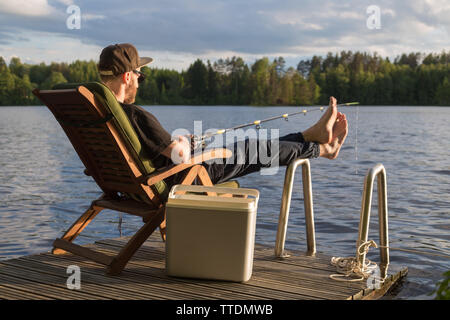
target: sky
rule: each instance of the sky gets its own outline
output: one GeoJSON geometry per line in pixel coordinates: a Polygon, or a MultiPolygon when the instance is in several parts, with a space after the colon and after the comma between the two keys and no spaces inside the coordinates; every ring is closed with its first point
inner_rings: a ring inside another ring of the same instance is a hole
{"type": "Polygon", "coordinates": [[[212,61],[237,55],[250,64],[263,57],[284,57],[288,66],[295,66],[300,60],[329,52],[337,53],[343,50],[364,51],[392,58],[403,53],[418,52],[439,52],[450,50],[450,0],[357,0],[341,1],[317,0],[127,0],[0,0],[0,55],[7,61],[16,56],[26,63],[72,62],[76,60],[97,60],[102,48],[110,44],[126,42],[133,43],[141,55],[154,58],[153,67],[185,70],[198,58],[212,61]]]}

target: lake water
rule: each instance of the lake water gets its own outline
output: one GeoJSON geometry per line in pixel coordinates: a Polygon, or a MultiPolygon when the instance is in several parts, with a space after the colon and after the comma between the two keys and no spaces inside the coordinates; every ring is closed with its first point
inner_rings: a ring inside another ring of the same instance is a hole
{"type": "MultiPolygon", "coordinates": [[[[450,107],[344,107],[340,110],[345,113],[349,122],[349,135],[338,159],[331,161],[323,158],[311,160],[317,250],[332,256],[353,256],[357,239],[363,182],[367,169],[381,162],[387,170],[390,246],[446,255],[450,255],[450,107]]],[[[100,193],[95,183],[83,173],[82,164],[57,122],[45,107],[0,107],[0,260],[48,251],[54,239],[63,233],[100,193]]],[[[179,128],[193,129],[193,120],[203,120],[203,129],[227,127],[280,114],[298,111],[295,107],[173,106],[144,107],[154,114],[169,132],[179,128]]],[[[390,250],[391,264],[408,266],[408,276],[396,293],[394,299],[429,299],[437,281],[442,278],[442,273],[450,269],[450,259],[438,256],[390,250]]],[[[238,179],[242,187],[257,188],[261,194],[257,219],[256,242],[274,247],[284,175],[284,167],[274,175],[263,175],[256,173],[238,179]]],[[[305,250],[305,230],[300,173],[295,184],[286,243],[286,250],[305,250]]],[[[104,210],[78,239],[78,243],[88,243],[101,239],[119,237],[118,213],[104,210]]],[[[306,129],[321,116],[320,112],[312,112],[305,116],[301,115],[286,121],[278,120],[267,123],[263,128],[280,128],[280,135],[306,129]]],[[[141,219],[124,215],[122,230],[124,236],[132,235],[141,225],[141,219]]],[[[374,195],[369,238],[379,243],[376,199],[374,195]]],[[[379,261],[378,249],[372,249],[368,255],[369,260],[379,261]]]]}

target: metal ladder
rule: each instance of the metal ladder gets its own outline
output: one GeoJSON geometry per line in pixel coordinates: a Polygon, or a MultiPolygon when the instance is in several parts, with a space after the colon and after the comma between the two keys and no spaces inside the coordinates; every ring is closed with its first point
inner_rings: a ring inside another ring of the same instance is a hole
{"type": "MultiPolygon", "coordinates": [[[[380,272],[381,277],[385,277],[389,263],[388,234],[388,222],[387,189],[386,170],[382,164],[377,164],[373,168],[369,169],[365,177],[360,216],[360,220],[357,244],[356,259],[364,265],[366,254],[357,252],[360,245],[366,242],[368,238],[369,222],[372,202],[373,186],[375,178],[377,177],[379,226],[380,245],[380,272]]],[[[302,177],[306,230],[307,248],[306,255],[314,256],[316,252],[315,230],[310,165],[309,159],[296,159],[288,165],[286,170],[279,217],[278,227],[275,246],[275,256],[278,258],[286,258],[290,255],[286,254],[284,249],[294,178],[297,168],[302,165],[302,177]]]]}

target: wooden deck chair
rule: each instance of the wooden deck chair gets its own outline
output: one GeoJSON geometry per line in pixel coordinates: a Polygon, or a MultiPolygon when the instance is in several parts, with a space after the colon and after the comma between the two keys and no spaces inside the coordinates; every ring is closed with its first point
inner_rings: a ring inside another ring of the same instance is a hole
{"type": "Polygon", "coordinates": [[[224,149],[215,149],[194,157],[189,164],[179,164],[163,170],[156,170],[142,146],[124,111],[110,90],[105,86],[96,82],[81,84],[66,84],[57,86],[54,90],[36,90],[32,91],[51,111],[65,132],[85,167],[85,173],[93,178],[103,192],[100,198],[92,202],[90,206],[61,237],[54,241],[52,253],[57,254],[71,252],[107,266],[107,273],[111,275],[119,274],[136,251],[159,226],[164,240],[165,238],[165,204],[169,190],[163,179],[182,171],[186,173],[182,184],[192,184],[195,180],[201,184],[211,186],[212,182],[201,162],[216,158],[227,158],[231,156],[231,151],[224,149]],[[97,214],[106,208],[142,217],[144,224],[115,257],[74,244],[73,241],[94,218],[97,214]]]}

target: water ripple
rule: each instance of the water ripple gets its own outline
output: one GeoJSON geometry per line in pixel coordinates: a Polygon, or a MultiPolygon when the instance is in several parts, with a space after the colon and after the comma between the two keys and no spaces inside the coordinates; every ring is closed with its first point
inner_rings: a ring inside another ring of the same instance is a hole
{"type": "MultiPolygon", "coordinates": [[[[450,227],[448,218],[450,211],[450,169],[448,162],[450,155],[449,140],[442,138],[450,136],[450,108],[427,108],[430,112],[424,113],[420,108],[367,107],[359,109],[358,124],[352,108],[347,113],[351,131],[337,160],[316,159],[311,161],[317,245],[318,251],[334,255],[345,256],[354,255],[359,222],[362,188],[366,171],[377,163],[384,163],[388,178],[389,228],[391,246],[446,254],[450,254],[450,227]],[[355,137],[355,125],[362,128],[355,137]]],[[[0,260],[50,250],[53,239],[61,235],[101,192],[92,179],[83,175],[83,166],[63,132],[48,110],[42,107],[19,108],[3,106],[0,110],[0,146],[3,151],[0,158],[0,260]]],[[[186,128],[193,131],[193,120],[203,120],[203,128],[224,127],[252,120],[255,111],[263,118],[280,113],[278,108],[232,107],[210,107],[215,112],[205,113],[205,107],[145,107],[155,114],[169,132],[177,128],[186,128]]],[[[433,290],[442,273],[450,268],[449,259],[391,250],[391,264],[408,266],[410,272],[407,279],[397,293],[399,298],[431,298],[425,295],[433,290]]],[[[263,176],[256,173],[238,179],[242,186],[259,189],[261,194],[257,220],[256,241],[274,247],[284,175],[284,168],[272,176],[263,176]]],[[[305,226],[301,174],[296,175],[286,242],[286,249],[305,250],[305,226]]],[[[79,243],[87,243],[106,238],[118,237],[118,212],[104,210],[79,238],[79,243]]],[[[317,119],[313,116],[300,118],[282,124],[275,121],[267,124],[267,128],[280,128],[280,135],[300,130],[313,124],[317,119]]],[[[122,228],[123,235],[132,235],[141,225],[141,220],[136,217],[124,216],[122,228]]],[[[378,241],[377,193],[374,196],[369,237],[378,241]]],[[[374,260],[378,260],[378,252],[374,250],[369,253],[374,260]]],[[[287,107],[287,113],[296,109],[287,107]]]]}

